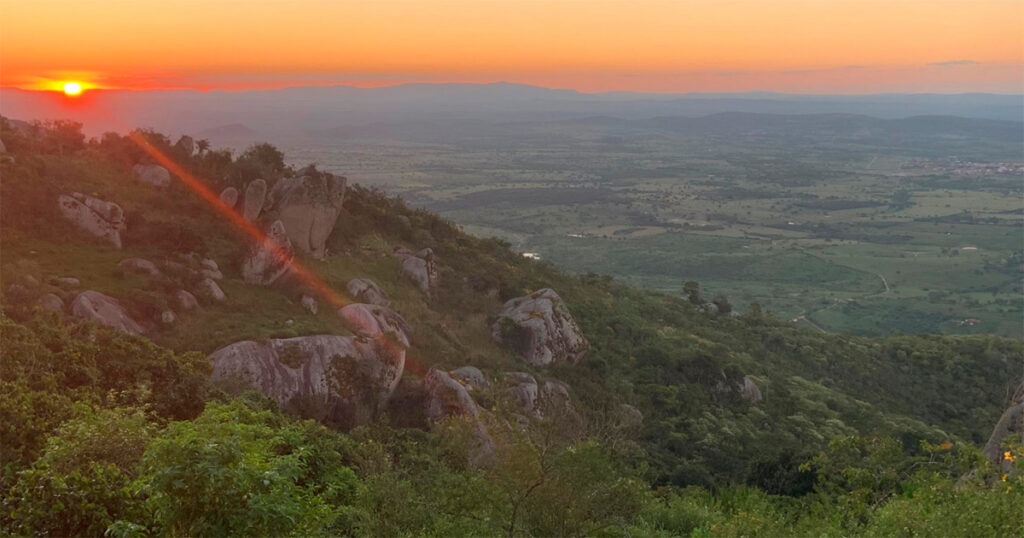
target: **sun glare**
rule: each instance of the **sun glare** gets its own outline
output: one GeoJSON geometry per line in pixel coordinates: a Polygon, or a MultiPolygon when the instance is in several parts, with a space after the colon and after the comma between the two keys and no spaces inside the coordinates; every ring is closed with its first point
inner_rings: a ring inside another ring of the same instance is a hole
{"type": "Polygon", "coordinates": [[[66,95],[71,96],[77,96],[81,94],[83,90],[82,85],[77,82],[67,82],[63,84],[63,91],[66,95]]]}

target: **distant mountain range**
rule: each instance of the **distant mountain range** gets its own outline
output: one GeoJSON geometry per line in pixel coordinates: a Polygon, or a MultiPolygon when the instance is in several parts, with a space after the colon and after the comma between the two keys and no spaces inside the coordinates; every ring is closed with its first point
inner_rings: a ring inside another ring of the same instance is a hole
{"type": "Polygon", "coordinates": [[[809,95],[763,93],[723,94],[661,94],[614,92],[592,94],[507,83],[486,84],[410,84],[376,88],[358,88],[349,86],[299,87],[271,90],[225,91],[165,90],[140,91],[93,90],[72,101],[55,92],[34,92],[8,88],[0,89],[0,114],[17,119],[69,118],[84,122],[91,135],[108,130],[122,131],[135,127],[150,127],[166,132],[207,137],[216,144],[248,143],[259,138],[278,143],[300,137],[390,129],[389,125],[419,125],[423,127],[440,122],[450,126],[455,122],[487,124],[544,121],[663,121],[656,118],[698,117],[727,112],[790,115],[815,114],[847,114],[889,119],[936,115],[1019,122],[1024,118],[1024,95],[950,94],[809,95]]]}

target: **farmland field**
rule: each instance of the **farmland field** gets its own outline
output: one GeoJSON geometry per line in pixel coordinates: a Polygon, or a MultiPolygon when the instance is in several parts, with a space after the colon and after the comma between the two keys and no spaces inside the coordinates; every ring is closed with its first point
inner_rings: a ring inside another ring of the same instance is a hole
{"type": "Polygon", "coordinates": [[[584,120],[390,130],[390,136],[324,137],[285,149],[298,162],[314,161],[359,183],[377,186],[446,217],[475,234],[501,237],[519,250],[575,272],[608,274],[643,287],[677,294],[686,281],[698,281],[705,296],[725,295],[738,312],[754,302],[779,316],[826,331],[879,335],[901,332],[993,333],[1024,338],[1021,285],[1024,274],[1024,165],[1020,123],[933,117],[885,121],[859,116],[787,116],[723,114],[706,118],[664,118],[638,122],[601,118],[584,120]]]}

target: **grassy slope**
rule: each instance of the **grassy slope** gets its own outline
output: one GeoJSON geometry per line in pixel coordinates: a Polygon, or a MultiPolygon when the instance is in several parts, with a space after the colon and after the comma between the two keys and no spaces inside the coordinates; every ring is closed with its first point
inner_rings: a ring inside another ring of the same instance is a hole
{"type": "MultiPolygon", "coordinates": [[[[349,278],[371,277],[391,295],[394,307],[416,330],[412,360],[421,366],[455,367],[472,363],[493,376],[501,371],[524,370],[568,381],[576,399],[595,411],[621,401],[637,404],[647,416],[645,438],[657,479],[680,483],[707,482],[713,476],[743,478],[750,460],[775,457],[788,450],[807,450],[840,433],[877,431],[906,437],[911,446],[917,438],[939,439],[951,434],[979,442],[1000,413],[1005,387],[1015,383],[1023,355],[1021,342],[990,337],[904,337],[882,340],[820,334],[758,315],[733,318],[706,316],[681,299],[631,289],[604,277],[572,276],[515,254],[500,242],[469,237],[439,218],[358,188],[351,191],[329,247],[333,255],[325,262],[306,262],[340,293],[349,278]],[[550,286],[564,297],[594,346],[587,363],[577,367],[560,366],[537,372],[491,342],[488,319],[506,298],[550,286]],[[434,300],[428,300],[403,276],[389,253],[395,245],[434,248],[442,263],[442,282],[434,300]],[[767,397],[762,404],[750,406],[727,388],[745,373],[754,377],[767,397]],[[413,225],[407,228],[398,216],[407,216],[413,225]]],[[[173,327],[153,332],[153,340],[170,348],[208,351],[241,339],[347,331],[327,308],[313,316],[300,308],[295,291],[247,286],[239,279],[236,261],[241,247],[232,230],[191,195],[175,187],[162,193],[95,157],[41,156],[5,166],[5,210],[14,198],[35,209],[30,215],[9,215],[0,234],[6,275],[19,258],[37,263],[41,277],[76,276],[84,286],[124,298],[143,283],[135,277],[119,277],[114,270],[119,259],[136,256],[154,258],[166,254],[167,245],[153,245],[162,226],[174,223],[203,238],[207,254],[225,269],[223,287],[230,300],[223,304],[204,304],[199,312],[185,314],[173,327]],[[130,217],[125,249],[119,252],[82,236],[55,218],[55,194],[73,190],[99,194],[119,202],[130,217]]]]}

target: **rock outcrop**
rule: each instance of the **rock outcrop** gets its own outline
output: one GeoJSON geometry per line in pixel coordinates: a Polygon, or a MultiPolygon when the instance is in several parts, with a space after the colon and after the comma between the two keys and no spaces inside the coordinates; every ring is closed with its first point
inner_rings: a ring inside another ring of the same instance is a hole
{"type": "Polygon", "coordinates": [[[345,177],[317,172],[314,178],[310,176],[280,179],[274,186],[267,197],[264,207],[270,217],[282,221],[295,248],[310,253],[317,259],[324,259],[326,255],[326,241],[333,229],[342,208],[347,182],[345,177]]]}
{"type": "Polygon", "coordinates": [[[371,280],[362,278],[351,279],[347,284],[346,289],[351,296],[364,303],[372,304],[386,307],[390,306],[391,302],[389,297],[376,283],[371,280]]]}
{"type": "Polygon", "coordinates": [[[478,417],[479,411],[475,402],[462,384],[447,373],[436,369],[431,369],[423,379],[424,387],[427,397],[425,403],[425,410],[427,417],[433,420],[439,420],[446,416],[461,416],[473,419],[478,417]]]}
{"type": "Polygon", "coordinates": [[[75,192],[70,195],[62,195],[58,197],[58,204],[61,214],[80,229],[92,235],[106,240],[119,250],[122,246],[121,234],[126,229],[124,213],[121,207],[114,203],[101,200],[75,192]]]}
{"type": "Polygon", "coordinates": [[[745,376],[738,388],[740,396],[749,403],[754,404],[762,401],[763,397],[761,392],[756,383],[749,376],[745,376]]]}
{"type": "Polygon", "coordinates": [[[176,143],[175,147],[182,151],[186,156],[191,156],[195,151],[196,147],[194,139],[190,136],[186,135],[182,135],[176,143]]]}
{"type": "Polygon", "coordinates": [[[506,374],[506,380],[510,386],[510,391],[514,401],[520,409],[525,413],[532,416],[539,416],[537,407],[539,392],[538,384],[535,378],[530,374],[523,372],[511,372],[506,374]]]}
{"type": "Polygon", "coordinates": [[[382,408],[394,391],[402,375],[405,357],[404,353],[388,353],[370,339],[329,335],[316,335],[296,338],[238,342],[217,350],[211,355],[214,381],[226,385],[238,383],[255,388],[284,407],[327,422],[349,427],[367,422],[382,408]]]}
{"type": "Polygon", "coordinates": [[[141,334],[146,331],[140,324],[129,316],[125,308],[114,298],[92,290],[82,292],[75,297],[71,305],[71,312],[73,316],[88,320],[116,329],[135,334],[141,334]]]}
{"type": "Polygon", "coordinates": [[[373,339],[383,336],[392,336],[403,346],[407,348],[412,344],[412,329],[401,316],[386,307],[375,305],[356,303],[345,306],[338,310],[338,314],[349,324],[358,335],[373,339]]]}
{"type": "Polygon", "coordinates": [[[239,191],[234,187],[227,187],[219,194],[220,201],[224,204],[229,208],[234,208],[238,202],[239,195],[239,191]]]}
{"type": "Polygon", "coordinates": [[[168,170],[162,166],[154,164],[137,164],[133,166],[133,171],[137,178],[141,181],[157,187],[165,187],[171,184],[171,176],[168,170]]]}
{"type": "Polygon", "coordinates": [[[475,440],[468,453],[470,464],[474,466],[485,466],[493,460],[495,445],[480,417],[480,412],[475,402],[463,385],[447,373],[436,369],[431,369],[423,379],[423,385],[426,396],[424,401],[425,413],[430,420],[438,421],[448,417],[461,417],[469,421],[472,427],[475,440]]]}
{"type": "Polygon", "coordinates": [[[589,345],[581,330],[556,292],[550,289],[542,289],[530,295],[512,299],[505,303],[496,321],[492,327],[492,337],[497,341],[515,350],[529,363],[535,366],[543,366],[556,362],[576,363],[583,360],[589,345]]]}
{"type": "Polygon", "coordinates": [[[265,239],[260,243],[251,245],[247,252],[243,261],[241,271],[243,279],[246,283],[267,286],[273,283],[290,269],[293,256],[292,244],[281,221],[274,221],[270,226],[265,239]]]}
{"type": "Polygon", "coordinates": [[[258,219],[266,201],[267,189],[266,181],[262,179],[256,179],[248,184],[246,187],[242,204],[242,214],[245,219],[251,221],[255,221],[258,219]]]}
{"type": "Polygon", "coordinates": [[[1022,381],[1012,397],[1009,405],[1000,418],[983,448],[982,454],[995,464],[999,465],[1007,472],[1012,466],[1012,461],[1007,460],[1001,447],[1003,440],[1012,435],[1021,436],[1020,442],[1024,442],[1024,381],[1022,381]]]}
{"type": "Polygon", "coordinates": [[[416,283],[420,290],[425,294],[429,296],[436,285],[438,279],[438,275],[435,257],[432,249],[427,248],[413,254],[405,249],[400,249],[396,250],[395,254],[400,260],[402,272],[416,283]]]}

